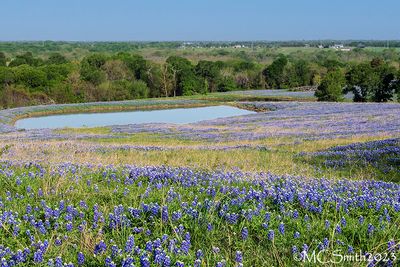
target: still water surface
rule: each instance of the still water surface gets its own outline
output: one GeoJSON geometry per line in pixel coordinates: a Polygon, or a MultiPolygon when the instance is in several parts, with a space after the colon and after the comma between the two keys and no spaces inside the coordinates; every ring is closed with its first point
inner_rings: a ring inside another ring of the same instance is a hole
{"type": "Polygon", "coordinates": [[[75,114],[55,115],[22,119],[17,121],[15,126],[20,129],[62,128],[69,127],[77,128],[80,127],[97,127],[115,125],[120,125],[144,123],[171,123],[180,124],[191,123],[219,118],[251,114],[256,112],[241,109],[229,106],[212,106],[208,107],[186,108],[138,111],[117,112],[99,113],[87,113],[75,114]]]}

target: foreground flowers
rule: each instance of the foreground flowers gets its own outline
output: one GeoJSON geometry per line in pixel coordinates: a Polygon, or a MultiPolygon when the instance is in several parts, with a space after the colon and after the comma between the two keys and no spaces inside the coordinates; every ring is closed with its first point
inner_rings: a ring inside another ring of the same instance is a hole
{"type": "Polygon", "coordinates": [[[237,266],[257,266],[267,263],[273,265],[279,262],[289,265],[295,265],[294,259],[314,250],[320,251],[339,250],[344,253],[361,251],[365,253],[391,251],[398,254],[400,234],[397,230],[400,211],[400,184],[375,181],[362,181],[314,179],[302,177],[278,176],[266,173],[253,174],[238,172],[205,172],[188,168],[144,167],[82,166],[65,163],[57,166],[45,167],[34,163],[2,162],[0,169],[0,185],[5,189],[1,194],[0,210],[1,240],[0,253],[2,266],[24,266],[36,264],[44,266],[237,266]]]}

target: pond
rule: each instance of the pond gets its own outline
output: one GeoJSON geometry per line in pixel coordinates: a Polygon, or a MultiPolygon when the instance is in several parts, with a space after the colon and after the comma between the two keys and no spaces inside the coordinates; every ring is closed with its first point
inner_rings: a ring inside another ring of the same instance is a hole
{"type": "Polygon", "coordinates": [[[99,113],[85,113],[75,114],[53,115],[48,116],[27,118],[16,121],[15,126],[19,129],[35,129],[50,128],[52,129],[70,127],[74,128],[83,127],[96,127],[116,125],[121,125],[145,123],[168,123],[181,124],[198,122],[200,121],[235,116],[251,114],[255,113],[255,112],[229,106],[208,106],[210,107],[185,108],[138,111],[115,112],[99,113]]]}

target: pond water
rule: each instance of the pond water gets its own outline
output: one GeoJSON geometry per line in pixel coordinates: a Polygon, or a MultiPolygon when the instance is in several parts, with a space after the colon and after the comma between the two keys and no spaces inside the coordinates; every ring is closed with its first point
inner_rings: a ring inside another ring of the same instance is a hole
{"type": "Polygon", "coordinates": [[[19,129],[25,129],[60,128],[71,127],[75,128],[82,127],[97,127],[115,125],[120,125],[144,123],[171,123],[180,124],[191,123],[219,118],[251,114],[256,112],[241,109],[229,106],[212,106],[208,107],[186,108],[138,111],[117,112],[97,113],[86,113],[76,114],[54,115],[48,116],[27,118],[16,121],[15,126],[19,129]]]}

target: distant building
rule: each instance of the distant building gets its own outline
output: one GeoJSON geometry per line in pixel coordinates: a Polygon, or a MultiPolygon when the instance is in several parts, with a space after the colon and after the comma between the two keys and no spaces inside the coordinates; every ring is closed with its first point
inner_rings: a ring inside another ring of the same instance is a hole
{"type": "Polygon", "coordinates": [[[335,44],[329,47],[336,50],[347,52],[352,50],[351,49],[350,47],[346,47],[342,44],[335,44]]]}
{"type": "Polygon", "coordinates": [[[335,44],[330,47],[337,50],[344,48],[344,45],[342,44],[335,44]]]}

